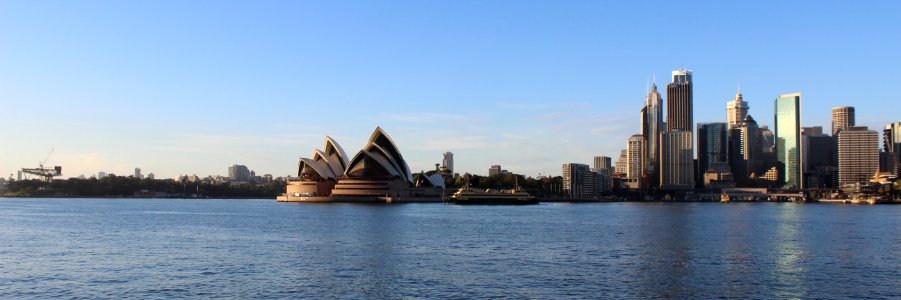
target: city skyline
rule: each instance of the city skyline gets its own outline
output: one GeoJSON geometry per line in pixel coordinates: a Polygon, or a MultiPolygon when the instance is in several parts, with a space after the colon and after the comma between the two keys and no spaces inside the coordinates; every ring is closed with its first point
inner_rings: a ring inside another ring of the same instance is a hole
{"type": "Polygon", "coordinates": [[[897,2],[873,3],[879,10],[836,2],[813,6],[792,3],[681,5],[654,2],[635,7],[626,4],[574,3],[552,7],[527,3],[488,3],[465,6],[435,3],[400,4],[342,3],[244,5],[227,3],[210,12],[200,3],[56,3],[42,7],[22,2],[3,2],[0,13],[0,125],[7,129],[0,132],[0,176],[7,177],[24,167],[34,167],[55,147],[47,165],[62,165],[64,178],[108,172],[126,176],[138,168],[163,179],[185,174],[222,175],[230,164],[248,165],[261,174],[292,175],[299,157],[308,156],[328,133],[350,148],[363,147],[366,129],[378,126],[388,129],[405,153],[413,172],[433,169],[445,152],[454,152],[454,172],[483,174],[486,167],[497,164],[515,173],[530,175],[559,175],[561,162],[591,163],[593,156],[616,157],[630,135],[642,133],[638,114],[647,97],[648,81],[682,68],[694,71],[693,123],[726,122],[726,99],[733,97],[740,82],[743,98],[759,125],[774,128],[772,100],[781,94],[799,91],[805,94],[800,126],[830,128],[832,106],[855,106],[857,125],[877,129],[899,120],[897,101],[874,101],[885,87],[898,86],[900,62],[894,58],[901,42],[881,37],[900,35],[887,8],[900,6],[897,2]],[[677,35],[661,17],[672,13],[691,17],[682,29],[693,34],[677,35]],[[666,46],[678,41],[683,47],[650,49],[645,38],[666,46]],[[774,45],[791,41],[797,46],[792,52],[774,50],[774,45]],[[840,24],[829,23],[836,15],[848,21],[840,24]],[[700,28],[697,24],[722,24],[716,28],[700,28]],[[240,22],[246,15],[257,24],[240,22]]]}

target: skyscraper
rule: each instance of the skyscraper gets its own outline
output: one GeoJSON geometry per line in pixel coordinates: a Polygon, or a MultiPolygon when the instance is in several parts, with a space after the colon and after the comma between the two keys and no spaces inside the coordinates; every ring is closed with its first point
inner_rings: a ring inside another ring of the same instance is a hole
{"type": "Polygon", "coordinates": [[[759,145],[761,140],[758,125],[751,115],[746,115],[744,119],[737,124],[731,129],[729,138],[730,150],[728,151],[731,171],[734,175],[736,182],[742,182],[748,179],[752,173],[760,172],[759,160],[761,147],[759,145]]]}
{"type": "Polygon", "coordinates": [[[901,151],[901,149],[898,149],[899,145],[901,145],[901,122],[897,122],[895,123],[891,123],[886,125],[883,131],[883,151],[888,152],[897,152],[901,151]]]}
{"type": "Polygon", "coordinates": [[[134,173],[134,178],[139,179],[143,179],[143,177],[141,173],[141,169],[139,168],[135,168],[134,173]]]}
{"type": "Polygon", "coordinates": [[[897,176],[901,176],[901,122],[897,122],[895,123],[887,124],[883,131],[883,151],[889,154],[891,166],[885,166],[890,170],[894,170],[894,172],[897,176]]]}
{"type": "Polygon", "coordinates": [[[660,188],[667,190],[686,190],[694,188],[694,176],[693,167],[694,163],[692,149],[692,133],[687,131],[675,130],[661,133],[660,140],[661,145],[660,150],[661,165],[660,176],[660,188]]]}
{"type": "Polygon", "coordinates": [[[697,173],[702,174],[708,170],[712,170],[715,165],[728,163],[727,127],[727,123],[698,123],[698,133],[697,137],[698,141],[698,164],[697,173]]]}
{"type": "Polygon", "coordinates": [[[453,169],[454,171],[453,163],[454,165],[453,158],[453,153],[451,152],[444,152],[443,155],[442,165],[446,168],[449,174],[454,174],[453,169]]]}
{"type": "Polygon", "coordinates": [[[851,184],[868,181],[879,170],[879,156],[878,133],[865,127],[849,127],[841,130],[838,139],[838,159],[839,185],[851,184]]]}
{"type": "Polygon", "coordinates": [[[805,181],[804,186],[808,189],[832,188],[836,186],[837,182],[837,169],[835,160],[837,156],[836,143],[832,137],[823,133],[823,128],[819,126],[802,128],[802,166],[805,181]]]}
{"type": "Polygon", "coordinates": [[[735,99],[727,102],[726,111],[727,109],[727,121],[729,129],[733,128],[743,121],[748,114],[749,106],[743,99],[740,89],[736,94],[735,99]]]}
{"type": "Polygon", "coordinates": [[[634,179],[640,179],[643,173],[643,167],[644,165],[642,159],[644,156],[643,152],[644,150],[644,138],[640,135],[635,134],[628,139],[627,148],[627,170],[626,172],[627,178],[634,179]]]}
{"type": "Polygon", "coordinates": [[[693,130],[693,101],[692,78],[692,72],[684,69],[672,71],[672,83],[667,85],[666,111],[667,109],[666,122],[667,131],[680,130],[691,133],[693,130]]]}
{"type": "Polygon", "coordinates": [[[855,126],[855,111],[854,107],[844,106],[839,107],[832,107],[832,133],[833,137],[837,138],[840,131],[855,126]]]}
{"type": "Polygon", "coordinates": [[[758,174],[763,174],[777,165],[775,150],[775,134],[765,125],[760,125],[758,128],[759,142],[757,146],[759,147],[759,155],[755,157],[755,171],[758,174]]]}
{"type": "MultiPolygon", "coordinates": [[[[662,108],[663,106],[662,99],[658,91],[655,82],[651,90],[646,97],[646,102],[642,112],[642,136],[644,140],[644,148],[642,160],[644,165],[644,176],[656,182],[659,165],[659,134],[664,131],[663,112],[662,108]]],[[[656,183],[649,183],[651,186],[656,187],[656,183]]]]}
{"type": "Polygon", "coordinates": [[[803,189],[801,153],[802,153],[800,136],[801,124],[801,93],[781,94],[775,101],[775,133],[776,145],[775,150],[776,158],[779,164],[779,177],[784,182],[783,189],[803,189]]]}

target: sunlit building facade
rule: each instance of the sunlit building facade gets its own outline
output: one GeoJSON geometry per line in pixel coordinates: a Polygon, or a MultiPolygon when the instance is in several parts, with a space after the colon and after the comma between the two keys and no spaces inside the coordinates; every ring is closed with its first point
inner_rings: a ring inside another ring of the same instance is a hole
{"type": "Polygon", "coordinates": [[[780,179],[783,183],[782,189],[803,189],[802,153],[801,134],[801,93],[781,94],[775,101],[775,138],[776,142],[775,149],[776,159],[779,165],[780,179]]]}

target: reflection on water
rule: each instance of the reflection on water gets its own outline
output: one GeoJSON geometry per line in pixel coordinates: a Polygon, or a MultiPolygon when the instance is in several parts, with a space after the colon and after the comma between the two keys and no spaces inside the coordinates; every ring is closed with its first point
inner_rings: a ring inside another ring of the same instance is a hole
{"type": "Polygon", "coordinates": [[[238,298],[437,298],[702,298],[725,297],[752,298],[796,298],[901,297],[901,206],[859,206],[755,203],[659,203],[547,204],[523,207],[499,206],[448,206],[437,204],[388,205],[309,205],[239,200],[106,200],[0,199],[0,298],[41,298],[79,296],[90,298],[208,298],[212,296],[238,298]]]}
{"type": "Polygon", "coordinates": [[[808,246],[801,239],[803,238],[799,228],[805,227],[801,218],[801,211],[806,208],[799,204],[793,203],[781,204],[776,221],[776,231],[777,237],[771,240],[775,243],[776,251],[776,266],[773,270],[777,283],[788,288],[780,290],[778,298],[794,298],[801,297],[807,294],[806,280],[803,276],[808,273],[804,266],[804,261],[808,254],[806,250],[808,246]]]}

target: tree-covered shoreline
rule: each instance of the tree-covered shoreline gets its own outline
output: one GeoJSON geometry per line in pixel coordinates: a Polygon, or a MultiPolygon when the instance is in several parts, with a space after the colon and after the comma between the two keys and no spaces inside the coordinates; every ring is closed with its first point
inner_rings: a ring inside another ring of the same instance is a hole
{"type": "Polygon", "coordinates": [[[11,197],[104,197],[112,198],[135,197],[178,198],[273,198],[285,191],[285,182],[275,180],[264,183],[243,183],[239,184],[179,181],[171,179],[140,179],[132,177],[116,176],[108,176],[100,179],[94,178],[85,179],[75,178],[54,180],[50,182],[44,182],[36,179],[32,180],[21,180],[8,182],[0,196],[11,197]]]}

